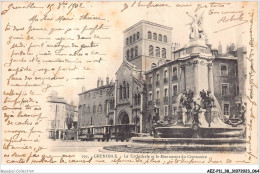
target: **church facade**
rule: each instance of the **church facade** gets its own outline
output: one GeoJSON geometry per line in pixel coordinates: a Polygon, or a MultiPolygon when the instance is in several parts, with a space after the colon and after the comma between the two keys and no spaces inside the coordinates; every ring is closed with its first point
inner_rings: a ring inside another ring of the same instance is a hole
{"type": "Polygon", "coordinates": [[[206,40],[190,38],[190,43],[183,48],[179,48],[179,44],[172,44],[171,27],[165,26],[147,21],[141,21],[136,24],[126,29],[124,33],[123,61],[116,73],[116,78],[115,82],[109,82],[105,85],[97,86],[97,88],[86,91],[83,90],[79,95],[79,127],[92,125],[96,126],[98,125],[131,124],[135,125],[136,132],[146,132],[150,130],[154,121],[158,121],[167,122],[167,121],[177,119],[179,113],[180,97],[184,91],[192,91],[194,94],[194,100],[199,99],[201,90],[210,91],[214,96],[216,101],[215,104],[218,109],[222,119],[238,116],[237,109],[242,102],[245,96],[244,86],[245,74],[237,71],[245,66],[243,60],[245,53],[243,48],[236,49],[233,45],[227,48],[227,53],[223,54],[221,46],[217,49],[212,49],[210,44],[206,40]],[[91,106],[91,114],[87,108],[87,104],[92,105],[97,102],[86,98],[90,92],[100,96],[101,87],[106,92],[103,97],[98,97],[98,107],[91,106]],[[94,117],[93,113],[99,113],[94,117]],[[96,121],[92,121],[95,117],[96,121]]]}

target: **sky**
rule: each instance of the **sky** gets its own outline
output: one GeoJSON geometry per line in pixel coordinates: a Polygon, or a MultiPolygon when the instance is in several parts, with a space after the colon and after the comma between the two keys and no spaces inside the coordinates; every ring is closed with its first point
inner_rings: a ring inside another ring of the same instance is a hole
{"type": "MultiPolygon", "coordinates": [[[[121,12],[124,6],[124,2],[105,2],[101,3],[96,3],[95,9],[93,13],[101,14],[109,19],[111,27],[110,33],[111,39],[107,45],[105,45],[104,50],[107,54],[106,59],[110,60],[100,65],[94,67],[95,70],[86,74],[85,73],[86,79],[78,82],[66,84],[62,89],[58,91],[59,95],[64,96],[68,102],[73,101],[76,105],[78,102],[78,95],[82,90],[82,86],[84,85],[86,90],[91,89],[96,87],[98,77],[103,77],[104,81],[107,75],[115,80],[115,74],[122,62],[123,58],[123,31],[127,28],[142,20],[145,20],[164,25],[172,27],[172,43],[181,43],[181,46],[188,44],[190,31],[189,26],[185,25],[191,22],[191,18],[185,13],[188,12],[192,15],[195,15],[195,10],[200,2],[192,2],[192,7],[176,7],[177,3],[173,2],[167,2],[170,7],[156,8],[144,8],[130,7],[131,3],[132,2],[127,2],[129,6],[125,11],[121,12]]],[[[223,23],[218,21],[225,15],[209,15],[209,8],[203,8],[198,11],[197,14],[201,15],[204,11],[204,29],[208,36],[209,42],[216,49],[220,41],[223,46],[223,50],[226,50],[226,45],[233,42],[236,43],[237,34],[237,30],[242,28],[242,32],[247,24],[245,24],[215,33],[217,31],[235,25],[240,22],[236,21],[227,22],[223,23]]],[[[232,2],[233,4],[224,11],[231,11],[235,9],[238,11],[243,8],[243,4],[239,2],[232,2]]],[[[188,4],[188,2],[178,2],[178,4],[188,4]]],[[[226,15],[226,17],[230,17],[233,15],[226,15]]],[[[216,8],[213,10],[217,11],[220,10],[216,8]]]]}

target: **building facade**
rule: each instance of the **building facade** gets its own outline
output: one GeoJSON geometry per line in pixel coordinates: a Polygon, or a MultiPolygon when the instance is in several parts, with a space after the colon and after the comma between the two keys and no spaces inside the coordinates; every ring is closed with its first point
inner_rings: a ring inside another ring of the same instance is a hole
{"type": "Polygon", "coordinates": [[[109,108],[113,109],[112,101],[110,101],[110,98],[113,97],[114,83],[109,81],[109,77],[106,77],[106,83],[104,83],[103,79],[99,78],[97,81],[97,88],[92,89],[84,91],[84,87],[80,94],[78,94],[79,96],[79,103],[78,107],[79,119],[79,127],[86,127],[92,125],[106,125],[110,123],[111,125],[111,119],[109,120],[108,114],[111,114],[109,108]]]}
{"type": "Polygon", "coordinates": [[[47,99],[49,109],[48,110],[48,116],[49,114],[48,121],[48,126],[49,138],[54,139],[65,139],[65,134],[66,130],[71,129],[77,129],[78,119],[78,117],[77,106],[73,105],[73,103],[69,104],[66,101],[63,97],[59,97],[57,93],[53,91],[47,99]]]}
{"type": "Polygon", "coordinates": [[[194,94],[194,100],[199,102],[200,94],[201,90],[211,91],[215,99],[215,106],[218,110],[221,120],[225,117],[233,117],[238,115],[237,108],[243,101],[245,97],[244,87],[245,73],[238,70],[246,66],[238,60],[244,60],[245,52],[241,49],[235,49],[233,44],[227,48],[227,53],[223,54],[221,44],[217,50],[213,49],[206,39],[190,39],[190,43],[181,49],[179,43],[172,44],[171,27],[164,26],[147,21],[141,21],[136,24],[128,28],[124,32],[123,62],[116,73],[116,78],[115,83],[111,83],[79,94],[80,99],[79,106],[79,118],[80,126],[112,124],[134,124],[137,132],[146,132],[151,128],[154,121],[167,121],[177,119],[180,106],[180,98],[184,91],[192,91],[194,94]],[[100,90],[106,91],[106,95],[101,95],[100,90]],[[90,97],[95,94],[96,97],[90,97]]]}

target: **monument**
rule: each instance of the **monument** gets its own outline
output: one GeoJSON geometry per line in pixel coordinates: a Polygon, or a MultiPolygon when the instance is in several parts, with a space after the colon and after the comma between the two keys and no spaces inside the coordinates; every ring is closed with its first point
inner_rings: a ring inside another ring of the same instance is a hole
{"type": "Polygon", "coordinates": [[[186,145],[191,148],[195,147],[201,150],[209,150],[219,148],[219,150],[224,149],[237,148],[238,151],[245,151],[245,141],[242,136],[244,128],[243,126],[231,125],[224,123],[223,115],[218,101],[214,95],[212,61],[215,59],[211,52],[211,46],[208,42],[206,34],[203,27],[203,14],[199,15],[196,14],[192,17],[187,11],[187,15],[193,20],[188,24],[190,27],[189,43],[186,47],[186,52],[188,56],[186,56],[179,58],[181,70],[181,87],[182,93],[177,97],[178,115],[175,119],[167,124],[155,123],[153,127],[153,137],[133,137],[133,146],[139,146],[142,144],[152,144],[158,146],[180,146],[186,145]],[[186,68],[189,68],[189,72],[192,72],[193,77],[189,79],[186,79],[186,68]],[[189,80],[189,84],[185,82],[189,80]]]}

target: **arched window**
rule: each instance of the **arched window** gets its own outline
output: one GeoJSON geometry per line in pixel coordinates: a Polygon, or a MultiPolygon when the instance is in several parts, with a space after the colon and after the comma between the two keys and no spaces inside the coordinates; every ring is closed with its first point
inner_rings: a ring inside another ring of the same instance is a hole
{"type": "Polygon", "coordinates": [[[139,92],[137,100],[137,104],[140,105],[141,97],[140,93],[139,92]]]}
{"type": "Polygon", "coordinates": [[[135,94],[134,99],[134,104],[137,105],[137,97],[138,99],[137,94],[135,94]]]}
{"type": "Polygon", "coordinates": [[[124,80],[123,85],[123,98],[126,99],[126,84],[124,80]]]}
{"type": "Polygon", "coordinates": [[[152,39],[152,34],[149,30],[148,33],[148,39],[152,39]]]}
{"type": "Polygon", "coordinates": [[[151,44],[149,47],[149,56],[153,56],[154,54],[154,48],[151,44]]]}
{"type": "Polygon", "coordinates": [[[129,51],[128,49],[126,54],[127,60],[129,60],[129,51]]]}
{"type": "Polygon", "coordinates": [[[157,40],[157,34],[155,33],[153,33],[153,40],[157,40]]]}
{"type": "Polygon", "coordinates": [[[136,46],[135,49],[135,57],[139,56],[138,55],[138,46],[136,46]]]}
{"type": "Polygon", "coordinates": [[[156,47],[156,57],[160,57],[160,48],[158,47],[156,47]]]}
{"type": "Polygon", "coordinates": [[[160,41],[162,41],[162,36],[163,35],[159,34],[158,39],[160,41]]]}
{"type": "Polygon", "coordinates": [[[127,82],[127,98],[129,98],[129,84],[127,82]]]}
{"type": "Polygon", "coordinates": [[[134,49],[132,47],[131,49],[131,58],[133,58],[134,53],[134,49]]]}
{"type": "Polygon", "coordinates": [[[122,85],[120,85],[119,93],[120,99],[121,101],[122,99],[122,85]]]}
{"type": "Polygon", "coordinates": [[[126,45],[128,45],[128,37],[126,40],[126,45]]]}
{"type": "Polygon", "coordinates": [[[162,48],[162,58],[166,58],[166,49],[164,48],[162,48]]]}
{"type": "Polygon", "coordinates": [[[164,35],[164,42],[167,43],[167,37],[168,36],[164,35]]]}
{"type": "Polygon", "coordinates": [[[141,33],[137,32],[137,40],[141,39],[140,38],[140,34],[141,33]]]}
{"type": "Polygon", "coordinates": [[[136,36],[134,33],[133,38],[133,42],[135,42],[136,36]]]}
{"type": "Polygon", "coordinates": [[[130,36],[130,45],[132,42],[132,36],[130,36]]]}

